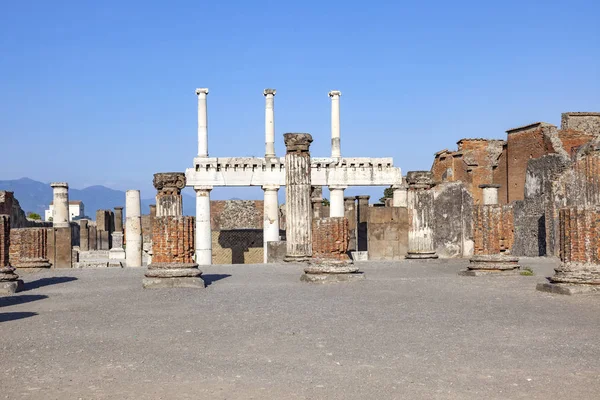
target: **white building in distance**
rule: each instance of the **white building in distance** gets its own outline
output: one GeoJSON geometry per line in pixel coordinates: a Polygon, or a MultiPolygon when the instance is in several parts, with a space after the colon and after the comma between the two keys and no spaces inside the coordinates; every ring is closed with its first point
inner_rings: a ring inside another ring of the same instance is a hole
{"type": "MultiPolygon", "coordinates": [[[[81,218],[85,216],[84,208],[84,204],[80,201],[76,200],[77,201],[69,201],[69,221],[72,221],[74,219],[81,218]]],[[[51,202],[49,208],[50,209],[45,210],[45,214],[44,219],[46,221],[50,221],[54,214],[53,202],[51,202]]]]}

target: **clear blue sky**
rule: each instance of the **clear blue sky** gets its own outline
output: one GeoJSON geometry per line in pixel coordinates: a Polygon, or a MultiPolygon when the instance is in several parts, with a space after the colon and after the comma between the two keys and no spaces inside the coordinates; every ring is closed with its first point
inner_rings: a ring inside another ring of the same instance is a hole
{"type": "MultiPolygon", "coordinates": [[[[191,166],[196,150],[196,87],[209,87],[209,151],[212,156],[262,156],[264,152],[264,87],[276,88],[275,118],[277,154],[283,155],[283,132],[309,132],[314,136],[313,156],[329,156],[330,112],[329,89],[341,90],[342,155],[347,156],[391,156],[404,171],[430,168],[436,150],[456,147],[456,141],[464,137],[505,138],[505,129],[539,120],[559,124],[561,111],[600,111],[600,1],[417,1],[413,2],[311,1],[35,1],[3,1],[0,17],[0,122],[1,135],[0,180],[26,176],[41,181],[67,181],[75,188],[98,184],[120,189],[141,188],[145,197],[153,196],[152,174],[161,171],[181,171],[191,166]]],[[[229,190],[213,191],[213,198],[261,197],[261,191],[229,190]]],[[[367,192],[377,196],[383,188],[367,192]]]]}

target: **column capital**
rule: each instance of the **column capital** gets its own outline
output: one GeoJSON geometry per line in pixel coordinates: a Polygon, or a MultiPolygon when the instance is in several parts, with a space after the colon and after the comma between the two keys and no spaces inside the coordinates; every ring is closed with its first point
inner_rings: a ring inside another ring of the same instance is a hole
{"type": "Polygon", "coordinates": [[[330,190],[343,190],[347,189],[348,186],[338,185],[329,185],[328,188],[330,190]]]}
{"type": "Polygon", "coordinates": [[[122,211],[124,207],[120,206],[116,206],[118,207],[114,207],[114,210],[118,210],[122,211]]]}
{"type": "Polygon", "coordinates": [[[213,188],[213,186],[193,186],[194,189],[197,193],[203,191],[211,191],[213,188]]]}
{"type": "Polygon", "coordinates": [[[276,93],[276,89],[268,88],[266,89],[264,89],[263,94],[265,96],[269,95],[273,95],[273,97],[276,93]]]}
{"type": "Polygon", "coordinates": [[[341,95],[341,91],[333,90],[328,93],[329,98],[330,97],[335,97],[333,96],[340,97],[341,95]]]}
{"type": "Polygon", "coordinates": [[[280,189],[280,185],[271,184],[267,184],[262,186],[262,189],[266,191],[276,191],[280,189]]]}
{"type": "Polygon", "coordinates": [[[307,133],[284,133],[284,142],[286,147],[287,153],[308,153],[310,145],[313,140],[311,135],[307,133]]]}
{"type": "Polygon", "coordinates": [[[196,95],[205,94],[206,96],[209,92],[209,89],[207,88],[197,88],[195,91],[196,95]]]}
{"type": "Polygon", "coordinates": [[[53,188],[67,188],[68,190],[68,183],[66,182],[54,182],[49,185],[53,188]]]}

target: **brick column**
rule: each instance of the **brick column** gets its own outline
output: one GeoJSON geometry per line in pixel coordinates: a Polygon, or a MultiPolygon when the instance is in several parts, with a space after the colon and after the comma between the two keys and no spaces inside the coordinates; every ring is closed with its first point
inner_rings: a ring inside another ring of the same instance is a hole
{"type": "Polygon", "coordinates": [[[349,239],[348,250],[351,252],[356,251],[357,212],[356,211],[356,196],[350,197],[344,197],[344,203],[345,217],[348,221],[349,239]]]}
{"type": "Polygon", "coordinates": [[[26,269],[50,268],[51,266],[48,257],[48,228],[20,228],[18,229],[11,229],[10,236],[10,262],[13,267],[26,269]]]}
{"type": "Polygon", "coordinates": [[[89,251],[90,249],[90,245],[89,224],[89,220],[85,219],[81,219],[80,221],[79,219],[80,233],[80,251],[89,251]]]}
{"type": "Polygon", "coordinates": [[[308,266],[304,270],[305,273],[301,276],[301,281],[317,283],[325,283],[357,280],[364,279],[365,275],[358,272],[358,267],[354,266],[348,255],[349,232],[348,225],[348,220],[344,217],[331,217],[313,220],[312,227],[312,236],[313,240],[312,253],[312,258],[308,266]]]}
{"type": "Polygon", "coordinates": [[[284,138],[287,153],[285,157],[286,179],[286,255],[284,260],[288,262],[305,262],[309,260],[312,254],[311,203],[310,197],[311,189],[311,176],[309,147],[313,140],[311,134],[301,133],[285,133],[284,138]]]}
{"type": "Polygon", "coordinates": [[[433,202],[434,198],[431,189],[433,185],[433,177],[431,172],[427,171],[411,171],[407,173],[408,194],[407,198],[409,215],[409,227],[407,259],[432,259],[439,258],[434,249],[433,238],[433,202]]]}
{"type": "Polygon", "coordinates": [[[93,223],[88,222],[88,227],[89,247],[89,251],[98,250],[97,243],[97,226],[93,223]]]}
{"type": "Polygon", "coordinates": [[[9,262],[10,240],[10,215],[0,215],[0,295],[10,295],[21,290],[23,286],[23,282],[15,272],[15,268],[11,266],[9,262]]]}
{"type": "Polygon", "coordinates": [[[483,204],[475,205],[473,213],[474,235],[474,254],[467,269],[460,271],[459,275],[471,276],[494,275],[513,275],[519,273],[519,259],[507,254],[511,239],[509,235],[512,230],[512,224],[513,214],[506,208],[498,204],[498,189],[501,185],[478,185],[483,191],[483,204]]]}
{"type": "Polygon", "coordinates": [[[195,247],[194,243],[195,229],[194,218],[189,216],[165,216],[156,218],[153,223],[152,239],[153,247],[152,263],[148,265],[148,269],[143,280],[143,288],[166,288],[181,287],[204,288],[205,284],[201,277],[202,273],[198,268],[198,264],[194,262],[195,247]]]}
{"type": "Polygon", "coordinates": [[[555,274],[548,278],[549,283],[541,283],[536,286],[538,290],[561,294],[574,294],[596,292],[600,292],[600,206],[590,206],[588,207],[569,207],[560,209],[559,214],[560,246],[560,255],[561,263],[555,270],[555,274]]]}

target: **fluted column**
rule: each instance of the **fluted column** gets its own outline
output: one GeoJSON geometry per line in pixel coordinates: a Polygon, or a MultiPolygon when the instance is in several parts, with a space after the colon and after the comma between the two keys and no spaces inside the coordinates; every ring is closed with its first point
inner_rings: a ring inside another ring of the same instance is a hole
{"type": "Polygon", "coordinates": [[[141,209],[140,190],[127,190],[126,195],[126,265],[129,267],[142,267],[142,239],[141,216],[141,209]]]}
{"type": "Polygon", "coordinates": [[[279,217],[278,194],[279,186],[275,185],[263,185],[264,195],[264,210],[263,233],[264,255],[264,262],[267,263],[267,256],[268,242],[272,242],[279,241],[279,217]]]}
{"type": "Polygon", "coordinates": [[[341,148],[340,125],[340,101],[341,91],[330,91],[328,95],[331,99],[331,157],[337,159],[341,158],[341,148]]]}
{"type": "Polygon", "coordinates": [[[276,93],[276,89],[265,89],[263,93],[265,97],[265,142],[266,146],[265,151],[265,158],[275,157],[275,152],[274,141],[275,137],[274,120],[274,97],[276,93]]]}
{"type": "Polygon", "coordinates": [[[210,204],[210,192],[213,187],[196,187],[195,185],[194,189],[196,192],[196,228],[195,235],[195,260],[200,265],[208,265],[212,264],[212,240],[211,227],[210,204]]]}
{"type": "Polygon", "coordinates": [[[286,255],[284,260],[290,262],[307,262],[312,256],[311,197],[311,177],[309,148],[312,141],[312,135],[305,133],[287,133],[283,135],[286,148],[285,164],[286,172],[286,255]]]}
{"type": "Polygon", "coordinates": [[[195,90],[198,97],[198,157],[208,157],[208,143],[207,120],[207,96],[208,92],[209,92],[207,88],[199,88],[195,90]]]}
{"type": "Polygon", "coordinates": [[[408,250],[406,258],[413,259],[426,259],[439,258],[434,249],[433,236],[433,192],[430,190],[433,184],[432,173],[428,171],[412,171],[407,173],[408,191],[409,225],[408,250]]]}
{"type": "Polygon", "coordinates": [[[183,210],[181,190],[185,187],[186,183],[185,174],[178,172],[171,172],[167,173],[158,173],[154,174],[153,185],[157,189],[156,202],[156,217],[171,216],[180,216],[183,214],[183,210]]]}

